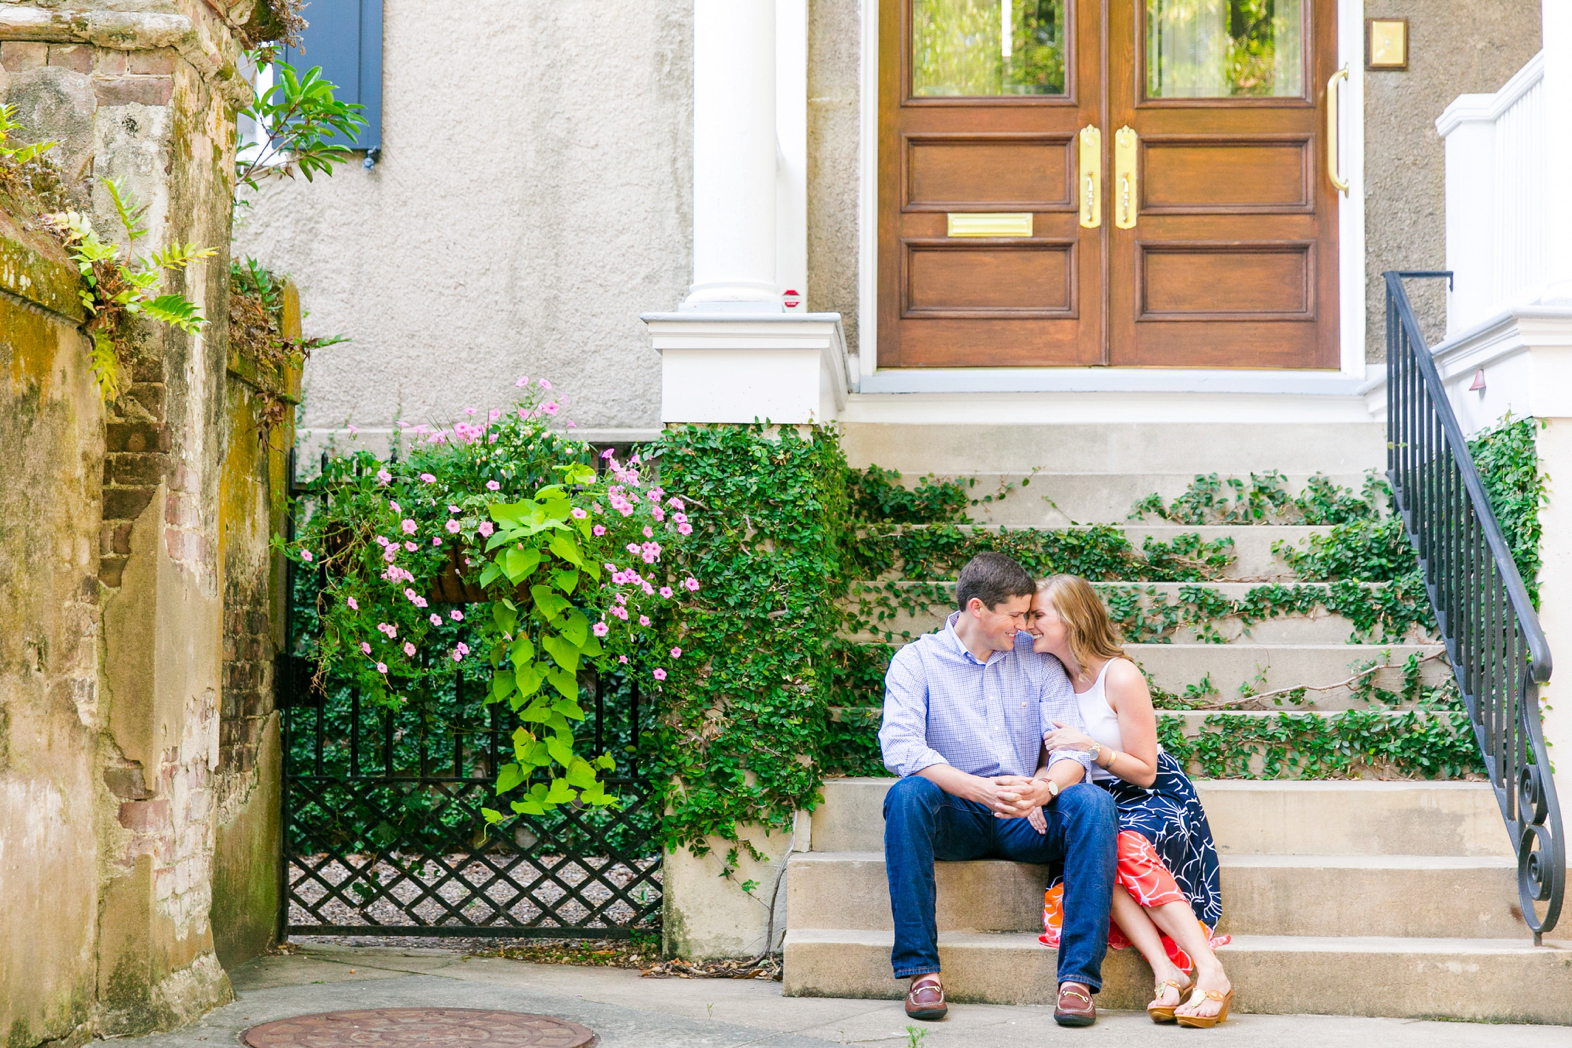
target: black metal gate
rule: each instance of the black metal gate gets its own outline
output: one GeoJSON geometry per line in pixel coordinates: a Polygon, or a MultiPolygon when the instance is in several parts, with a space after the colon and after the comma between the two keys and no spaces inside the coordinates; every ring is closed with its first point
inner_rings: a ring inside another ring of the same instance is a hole
{"type": "MultiPolygon", "coordinates": [[[[498,767],[511,759],[514,719],[505,705],[483,703],[484,685],[455,671],[449,683],[407,697],[397,708],[364,702],[354,685],[329,675],[317,686],[307,660],[290,653],[280,658],[277,677],[284,743],[283,810],[284,849],[281,930],[287,934],[421,935],[618,938],[657,927],[661,904],[660,849],[649,784],[639,757],[652,712],[632,682],[618,674],[595,679],[580,736],[582,749],[613,754],[618,769],[606,784],[623,802],[615,809],[560,808],[543,816],[521,816],[501,830],[488,827],[480,808],[498,807],[493,788],[498,767]]],[[[290,652],[299,651],[300,631],[311,629],[312,580],[290,577],[290,652]]]]}

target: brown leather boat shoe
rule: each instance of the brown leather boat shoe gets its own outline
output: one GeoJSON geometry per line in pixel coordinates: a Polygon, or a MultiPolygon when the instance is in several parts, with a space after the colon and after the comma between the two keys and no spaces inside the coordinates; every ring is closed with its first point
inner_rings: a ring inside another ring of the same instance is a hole
{"type": "Polygon", "coordinates": [[[927,974],[913,977],[904,1001],[906,1014],[913,1019],[931,1021],[942,1019],[948,1013],[943,990],[938,974],[927,974]]]}
{"type": "Polygon", "coordinates": [[[1053,1019],[1060,1025],[1068,1027],[1091,1026],[1096,1020],[1096,1012],[1089,987],[1078,982],[1066,981],[1060,985],[1053,1019]]]}

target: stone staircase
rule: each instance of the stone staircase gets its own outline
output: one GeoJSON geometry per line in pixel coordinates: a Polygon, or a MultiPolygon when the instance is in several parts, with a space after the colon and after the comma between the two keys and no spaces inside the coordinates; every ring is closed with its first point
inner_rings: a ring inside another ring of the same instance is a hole
{"type": "MultiPolygon", "coordinates": [[[[1198,780],[1223,862],[1223,931],[1235,937],[1225,953],[1240,1012],[1351,1014],[1572,1023],[1572,948],[1535,946],[1518,913],[1515,860],[1489,787],[1476,782],[1198,780]]],[[[1132,503],[1154,493],[1172,500],[1199,474],[1246,476],[1280,470],[1296,492],[1318,473],[1356,491],[1384,458],[1384,434],[1378,425],[1242,424],[991,427],[848,425],[844,443],[852,464],[899,469],[909,484],[923,474],[978,477],[979,493],[1029,477],[1030,484],[973,510],[974,526],[1043,529],[1115,525],[1139,548],[1148,535],[1166,542],[1183,533],[1232,540],[1234,559],[1217,578],[1197,585],[1238,600],[1256,586],[1297,582],[1273,544],[1298,545],[1329,527],[1243,523],[1189,527],[1127,519],[1132,503]]],[[[789,859],[784,981],[787,995],[898,998],[903,988],[890,975],[891,922],[882,851],[882,798],[890,779],[831,778],[812,820],[810,846],[789,859]]],[[[1434,639],[1415,632],[1396,643],[1350,644],[1351,623],[1322,609],[1265,619],[1249,628],[1215,622],[1201,635],[1187,622],[1163,642],[1126,646],[1157,687],[1180,694],[1206,679],[1215,698],[1311,685],[1298,709],[1324,713],[1368,707],[1368,692],[1336,684],[1372,661],[1388,665],[1377,675],[1382,687],[1396,687],[1404,659],[1438,652],[1434,639]]],[[[940,864],[938,911],[941,956],[949,995],[956,1002],[1041,1003],[1053,1000],[1055,955],[1038,943],[1044,870],[1004,861],[940,864]]],[[[1137,954],[1127,951],[1108,955],[1101,1008],[1140,1008],[1148,996],[1152,978],[1137,954]]],[[[948,609],[919,602],[879,624],[880,630],[914,634],[936,628],[948,609]]],[[[1179,585],[1134,581],[1144,602],[1170,599],[1179,585]]],[[[860,709],[840,709],[836,716],[876,724],[875,695],[860,709]]],[[[1441,658],[1421,664],[1424,680],[1436,684],[1451,673],[1441,658]]],[[[1403,717],[1406,704],[1376,706],[1375,716],[1403,717]]],[[[1192,733],[1209,713],[1178,713],[1192,733]]],[[[1277,717],[1271,708],[1235,716],[1277,717]]]]}

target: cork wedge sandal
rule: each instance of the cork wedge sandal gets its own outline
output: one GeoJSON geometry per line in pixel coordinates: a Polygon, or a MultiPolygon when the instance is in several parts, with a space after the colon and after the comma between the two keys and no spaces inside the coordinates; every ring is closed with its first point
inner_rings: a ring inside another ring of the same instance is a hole
{"type": "MultiPolygon", "coordinates": [[[[1234,992],[1231,988],[1226,994],[1221,994],[1216,991],[1207,991],[1204,995],[1206,999],[1218,1001],[1222,1004],[1216,1016],[1175,1015],[1175,1020],[1181,1026],[1192,1028],[1209,1029],[1227,1020],[1234,992]]],[[[1192,1002],[1198,998],[1192,997],[1192,1002]]]]}
{"type": "Polygon", "coordinates": [[[1184,1003],[1186,996],[1193,987],[1195,982],[1182,985],[1174,980],[1166,980],[1154,986],[1154,1001],[1162,997],[1165,991],[1170,987],[1178,991],[1178,1001],[1173,1004],[1149,1004],[1146,1008],[1147,1013],[1154,1023],[1176,1022],[1175,1009],[1184,1003]]]}

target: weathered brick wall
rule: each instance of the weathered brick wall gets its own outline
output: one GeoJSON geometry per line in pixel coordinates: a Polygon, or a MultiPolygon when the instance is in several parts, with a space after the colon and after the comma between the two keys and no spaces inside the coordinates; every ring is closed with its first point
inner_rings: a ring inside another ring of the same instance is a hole
{"type": "MultiPolygon", "coordinates": [[[[66,320],[45,367],[38,349],[18,350],[8,317],[0,315],[0,353],[14,358],[0,425],[11,427],[12,471],[13,497],[0,500],[0,582],[25,600],[0,602],[0,744],[0,927],[29,933],[0,935],[0,1028],[12,1048],[89,1035],[131,1034],[184,1022],[230,996],[213,923],[224,899],[236,910],[225,876],[276,851],[276,800],[268,797],[269,736],[264,642],[225,658],[226,599],[247,611],[266,605],[269,496],[256,513],[256,482],[269,483],[267,456],[248,455],[231,470],[232,412],[225,329],[234,140],[233,105],[248,98],[229,15],[251,5],[213,0],[107,0],[74,4],[70,12],[0,0],[0,94],[33,136],[55,140],[62,173],[86,185],[98,231],[119,240],[106,180],[115,179],[146,205],[144,252],[178,241],[217,248],[218,256],[170,279],[212,323],[195,336],[147,323],[133,330],[131,386],[106,413],[85,381],[85,345],[66,320]],[[225,718],[224,702],[237,695],[238,714],[225,718]],[[229,486],[250,496],[225,506],[229,486]],[[225,485],[231,472],[251,485],[225,485]]],[[[253,916],[268,901],[252,894],[237,909],[253,916]]]]}

